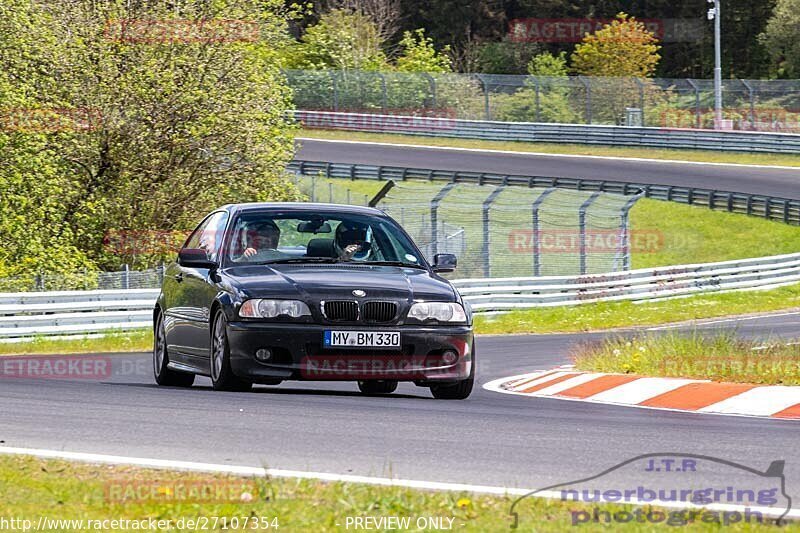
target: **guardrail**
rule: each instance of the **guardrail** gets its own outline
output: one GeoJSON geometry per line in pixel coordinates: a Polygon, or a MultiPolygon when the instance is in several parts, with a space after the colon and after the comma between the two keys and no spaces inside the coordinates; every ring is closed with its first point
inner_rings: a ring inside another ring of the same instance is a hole
{"type": "Polygon", "coordinates": [[[497,174],[491,173],[384,166],[299,160],[293,160],[288,166],[288,170],[302,175],[315,176],[319,175],[330,178],[386,180],[400,181],[412,179],[445,182],[520,186],[529,187],[554,187],[585,191],[598,191],[628,195],[642,193],[646,197],[761,217],[800,226],[800,200],[796,200],[770,196],[697,188],[635,183],[609,180],[497,174]]]}
{"type": "Polygon", "coordinates": [[[800,253],[777,256],[712,263],[635,270],[624,272],[579,276],[564,276],[524,278],[463,279],[452,282],[475,312],[502,311],[524,308],[572,305],[603,301],[616,301],[623,300],[644,301],[687,296],[700,293],[719,292],[776,288],[800,282],[800,253]]]}
{"type": "Polygon", "coordinates": [[[800,135],[779,133],[682,129],[596,125],[482,121],[420,116],[406,116],[295,110],[289,114],[308,128],[335,129],[357,131],[489,140],[608,145],[682,149],[693,149],[775,153],[800,153],[800,135]]]}
{"type": "Polygon", "coordinates": [[[68,336],[101,333],[111,330],[126,331],[152,326],[152,311],[160,289],[128,289],[122,290],[69,291],[48,292],[0,293],[0,342],[25,337],[59,335],[68,336]]]}
{"type": "MultiPolygon", "coordinates": [[[[453,283],[475,312],[499,312],[525,308],[573,305],[604,301],[644,301],[680,297],[704,293],[771,289],[800,282],[800,253],[704,264],[687,265],[580,276],[570,276],[468,279],[454,280],[453,283]]],[[[110,331],[126,331],[151,327],[153,308],[159,289],[132,289],[117,291],[72,291],[41,293],[0,293],[0,342],[11,342],[36,336],[101,334],[110,331]]]]}

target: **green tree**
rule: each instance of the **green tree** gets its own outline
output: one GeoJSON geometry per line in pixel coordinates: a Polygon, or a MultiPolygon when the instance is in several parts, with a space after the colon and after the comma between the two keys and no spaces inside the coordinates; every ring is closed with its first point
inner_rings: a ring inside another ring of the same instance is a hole
{"type": "Polygon", "coordinates": [[[767,24],[765,32],[761,35],[761,39],[770,52],[777,73],[780,77],[795,78],[800,77],[800,42],[798,30],[800,29],[800,0],[778,0],[772,16],[767,24]]]}
{"type": "Polygon", "coordinates": [[[285,66],[289,68],[308,69],[325,69],[378,71],[387,68],[387,58],[382,49],[383,41],[377,26],[370,17],[360,12],[353,12],[342,9],[336,9],[322,15],[318,23],[307,28],[301,40],[288,55],[285,66]]]}
{"type": "Polygon", "coordinates": [[[573,68],[579,74],[590,76],[623,77],[648,77],[654,74],[660,57],[658,40],[653,33],[647,30],[644,24],[623,13],[619,13],[615,20],[593,34],[586,35],[580,44],[576,46],[571,58],[573,68]]]}
{"type": "Polygon", "coordinates": [[[562,52],[557,55],[548,53],[544,53],[534,56],[528,64],[527,69],[529,74],[534,76],[555,77],[562,77],[567,76],[568,72],[566,52],[562,52]]]}
{"type": "Polygon", "coordinates": [[[111,232],[167,231],[191,227],[203,213],[222,203],[247,200],[280,200],[297,196],[283,176],[283,166],[292,155],[292,129],[284,115],[291,98],[278,69],[278,53],[286,38],[285,14],[279,0],[184,2],[179,8],[121,0],[61,0],[57,2],[14,0],[25,13],[16,23],[3,22],[0,43],[3,76],[12,83],[25,79],[34,90],[16,90],[28,98],[22,102],[11,93],[0,94],[0,108],[16,110],[67,108],[82,111],[97,120],[71,128],[8,128],[0,142],[0,150],[12,165],[1,165],[3,174],[15,178],[0,183],[4,198],[28,195],[10,208],[15,220],[35,221],[45,216],[42,251],[24,249],[25,241],[2,227],[0,238],[7,238],[16,254],[47,266],[52,247],[69,242],[100,267],[115,268],[125,262],[135,267],[150,266],[160,255],[137,249],[108,249],[102,241],[111,232]],[[233,23],[212,25],[223,18],[233,23]],[[139,22],[122,27],[123,20],[139,22]],[[35,148],[39,159],[29,157],[35,148]]]}
{"type": "Polygon", "coordinates": [[[406,31],[400,43],[403,51],[396,61],[397,70],[403,72],[452,72],[451,60],[447,55],[450,47],[446,45],[440,53],[434,47],[433,40],[425,35],[424,29],[418,29],[414,32],[406,31]]]}

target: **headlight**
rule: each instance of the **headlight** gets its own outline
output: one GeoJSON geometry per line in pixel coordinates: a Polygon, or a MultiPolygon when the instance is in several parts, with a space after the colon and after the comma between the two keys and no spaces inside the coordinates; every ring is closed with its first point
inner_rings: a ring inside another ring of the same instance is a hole
{"type": "Polygon", "coordinates": [[[433,302],[422,302],[413,304],[408,313],[408,318],[423,322],[427,320],[435,320],[439,322],[449,322],[462,323],[467,321],[466,314],[462,306],[457,303],[433,302]]]}
{"type": "Polygon", "coordinates": [[[281,316],[287,316],[293,318],[297,318],[311,315],[309,307],[304,302],[295,300],[250,299],[244,302],[239,310],[240,317],[247,318],[275,318],[281,316]]]}

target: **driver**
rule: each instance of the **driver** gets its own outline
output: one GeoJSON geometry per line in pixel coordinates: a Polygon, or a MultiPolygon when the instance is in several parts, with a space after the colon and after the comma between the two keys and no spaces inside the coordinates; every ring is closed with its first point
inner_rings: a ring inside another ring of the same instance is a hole
{"type": "Polygon", "coordinates": [[[355,259],[360,260],[364,260],[369,256],[371,248],[371,228],[367,225],[362,223],[350,221],[343,221],[336,229],[334,241],[334,250],[339,260],[348,261],[355,259]]]}
{"type": "Polygon", "coordinates": [[[284,255],[276,250],[280,237],[280,229],[274,221],[270,220],[255,222],[247,228],[243,235],[243,245],[245,249],[239,259],[247,258],[256,261],[263,261],[278,258],[284,255]]]}

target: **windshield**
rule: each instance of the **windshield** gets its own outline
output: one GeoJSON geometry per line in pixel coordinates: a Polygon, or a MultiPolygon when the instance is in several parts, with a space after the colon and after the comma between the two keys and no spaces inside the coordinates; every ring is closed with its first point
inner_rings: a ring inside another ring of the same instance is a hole
{"type": "Polygon", "coordinates": [[[287,213],[262,211],[241,213],[234,222],[224,256],[226,263],[235,265],[304,262],[355,262],[369,264],[395,264],[399,266],[426,268],[422,255],[398,225],[389,218],[349,213],[334,213],[296,212],[287,213]]]}

